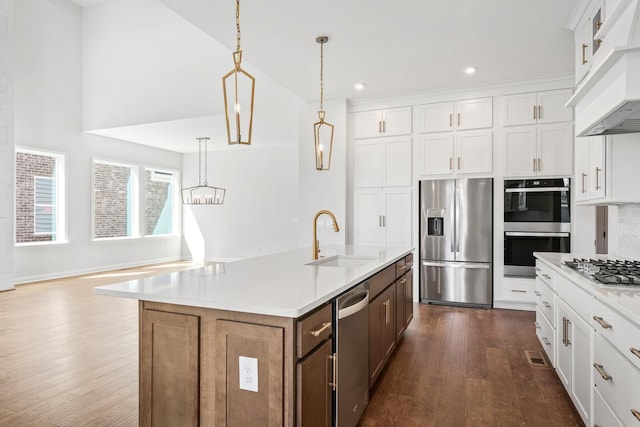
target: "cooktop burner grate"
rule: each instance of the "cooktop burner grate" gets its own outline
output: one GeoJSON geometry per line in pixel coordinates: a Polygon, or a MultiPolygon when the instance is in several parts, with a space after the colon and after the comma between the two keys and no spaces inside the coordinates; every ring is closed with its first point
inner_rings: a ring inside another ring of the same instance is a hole
{"type": "Polygon", "coordinates": [[[590,275],[593,280],[599,283],[607,285],[640,286],[640,261],[618,260],[592,259],[581,259],[575,258],[571,261],[565,261],[564,264],[573,269],[590,275]]]}

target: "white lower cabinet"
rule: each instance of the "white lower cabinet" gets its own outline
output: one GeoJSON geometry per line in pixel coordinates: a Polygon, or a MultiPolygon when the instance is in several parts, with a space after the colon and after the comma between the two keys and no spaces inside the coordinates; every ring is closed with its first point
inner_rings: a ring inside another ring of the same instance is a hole
{"type": "Polygon", "coordinates": [[[557,352],[556,371],[566,389],[583,421],[589,426],[590,412],[591,381],[590,348],[592,330],[588,322],[566,304],[561,298],[557,298],[557,317],[556,321],[557,329],[556,352],[557,352]]]}
{"type": "Polygon", "coordinates": [[[555,358],[555,331],[549,320],[542,313],[539,307],[536,307],[536,333],[549,360],[554,368],[556,363],[555,358]]]}
{"type": "Polygon", "coordinates": [[[403,187],[399,188],[380,188],[360,189],[356,190],[354,195],[355,241],[357,245],[372,245],[383,244],[398,245],[411,243],[411,188],[403,187]]]}
{"type": "Polygon", "coordinates": [[[615,415],[613,411],[609,405],[605,402],[599,391],[595,388],[594,392],[593,409],[593,425],[600,427],[625,427],[622,423],[615,415]]]}

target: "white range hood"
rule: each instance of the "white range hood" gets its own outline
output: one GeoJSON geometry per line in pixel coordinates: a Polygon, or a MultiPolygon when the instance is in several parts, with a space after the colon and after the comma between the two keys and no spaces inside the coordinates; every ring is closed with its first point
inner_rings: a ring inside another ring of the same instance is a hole
{"type": "Polygon", "coordinates": [[[577,86],[574,94],[566,106],[574,106],[576,136],[603,135],[640,132],[640,0],[621,0],[613,10],[607,12],[601,27],[593,38],[602,40],[597,56],[594,54],[592,66],[586,78],[577,86]]]}

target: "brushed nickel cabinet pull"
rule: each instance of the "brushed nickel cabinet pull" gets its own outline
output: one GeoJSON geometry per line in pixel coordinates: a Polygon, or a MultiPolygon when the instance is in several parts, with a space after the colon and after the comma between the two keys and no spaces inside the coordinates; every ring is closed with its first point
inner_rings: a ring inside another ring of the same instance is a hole
{"type": "Polygon", "coordinates": [[[333,355],[327,357],[333,362],[332,365],[332,379],[330,383],[329,384],[334,392],[336,390],[337,382],[337,362],[338,364],[337,357],[337,353],[333,353],[333,355]]]}
{"type": "Polygon", "coordinates": [[[584,193],[586,192],[585,184],[586,176],[588,176],[584,173],[582,173],[582,189],[581,193],[585,194],[584,193]]]}
{"type": "Polygon", "coordinates": [[[535,290],[537,291],[534,291],[534,293],[536,296],[540,296],[542,295],[539,291],[535,290]]]}
{"type": "Polygon", "coordinates": [[[601,189],[600,182],[600,174],[602,170],[602,169],[597,167],[595,168],[596,178],[596,183],[595,188],[596,190],[600,190],[601,189]]]}
{"type": "Polygon", "coordinates": [[[538,105],[538,115],[537,113],[538,117],[537,116],[538,120],[541,120],[542,119],[541,106],[542,105],[538,105]]]}
{"type": "Polygon", "coordinates": [[[548,280],[552,279],[550,278],[552,277],[547,274],[543,274],[543,277],[548,280]]]}
{"type": "Polygon", "coordinates": [[[595,363],[594,362],[594,367],[598,372],[604,380],[608,381],[612,379],[612,376],[611,376],[605,371],[603,366],[599,364],[595,363]]]}
{"type": "Polygon", "coordinates": [[[639,411],[635,409],[631,409],[631,412],[638,421],[640,421],[640,411],[639,411]]]}
{"type": "Polygon", "coordinates": [[[551,306],[547,301],[543,301],[543,305],[547,308],[551,308],[551,306]]]}
{"type": "Polygon", "coordinates": [[[640,350],[639,350],[635,348],[631,347],[630,350],[630,352],[636,356],[636,357],[640,358],[640,350]]]}
{"type": "Polygon", "coordinates": [[[386,120],[383,120],[382,123],[382,132],[385,133],[386,133],[386,120]]]}
{"type": "Polygon", "coordinates": [[[407,279],[403,279],[401,282],[402,284],[406,284],[407,283],[407,279]]]}
{"type": "Polygon", "coordinates": [[[457,126],[460,127],[461,123],[461,115],[459,112],[457,115],[457,126]]]}
{"type": "Polygon", "coordinates": [[[550,346],[550,341],[545,337],[542,338],[542,339],[545,345],[550,346]]]}
{"type": "Polygon", "coordinates": [[[315,337],[317,337],[321,335],[324,331],[331,327],[332,323],[331,322],[327,322],[322,324],[321,328],[318,328],[320,329],[314,331],[310,331],[310,334],[315,337]]]}
{"type": "Polygon", "coordinates": [[[566,320],[566,344],[565,344],[567,347],[571,345],[571,342],[569,337],[570,333],[570,327],[571,321],[568,317],[566,320]]]}
{"type": "Polygon", "coordinates": [[[453,159],[454,158],[450,157],[450,170],[453,170],[453,159]]]}
{"type": "Polygon", "coordinates": [[[588,62],[586,59],[586,50],[588,46],[589,45],[587,45],[583,43],[582,46],[582,65],[586,64],[588,62]]]}
{"type": "Polygon", "coordinates": [[[403,271],[407,268],[406,265],[400,265],[399,268],[403,271]]]}
{"type": "Polygon", "coordinates": [[[385,307],[385,323],[387,326],[390,322],[390,299],[388,299],[383,303],[385,307]]]}
{"type": "Polygon", "coordinates": [[[612,327],[612,325],[608,323],[601,317],[597,316],[593,316],[593,319],[600,324],[601,327],[605,329],[611,329],[612,327]]]}
{"type": "Polygon", "coordinates": [[[457,162],[458,166],[458,170],[460,170],[461,166],[461,159],[462,158],[458,157],[457,162]]]}
{"type": "Polygon", "coordinates": [[[541,172],[541,159],[539,158],[537,159],[538,163],[538,172],[541,172]]]}
{"type": "Polygon", "coordinates": [[[535,120],[537,119],[536,114],[536,107],[534,104],[533,109],[533,119],[535,120]]]}
{"type": "Polygon", "coordinates": [[[536,172],[536,160],[537,159],[533,158],[533,172],[536,172]]]}
{"type": "Polygon", "coordinates": [[[536,328],[537,329],[541,329],[541,327],[539,323],[538,322],[534,322],[534,324],[536,328]]]}
{"type": "Polygon", "coordinates": [[[383,122],[379,121],[379,133],[382,133],[382,123],[383,122]]]}
{"type": "Polygon", "coordinates": [[[524,290],[513,289],[510,291],[517,293],[525,293],[528,291],[524,290]]]}
{"type": "Polygon", "coordinates": [[[562,319],[563,325],[562,340],[562,344],[566,346],[567,327],[567,321],[566,317],[563,317],[562,319]]]}
{"type": "Polygon", "coordinates": [[[453,113],[450,113],[450,122],[449,124],[450,128],[453,127],[453,113]]]}

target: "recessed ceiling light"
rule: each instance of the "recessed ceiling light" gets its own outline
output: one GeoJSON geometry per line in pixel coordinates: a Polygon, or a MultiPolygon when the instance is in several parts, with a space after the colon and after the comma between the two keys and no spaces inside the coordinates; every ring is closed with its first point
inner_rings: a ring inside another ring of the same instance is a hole
{"type": "Polygon", "coordinates": [[[364,89],[365,85],[362,83],[356,83],[354,86],[355,89],[359,91],[361,91],[364,89]]]}
{"type": "Polygon", "coordinates": [[[466,68],[465,69],[465,73],[469,75],[474,74],[476,70],[475,67],[468,67],[466,68]]]}

